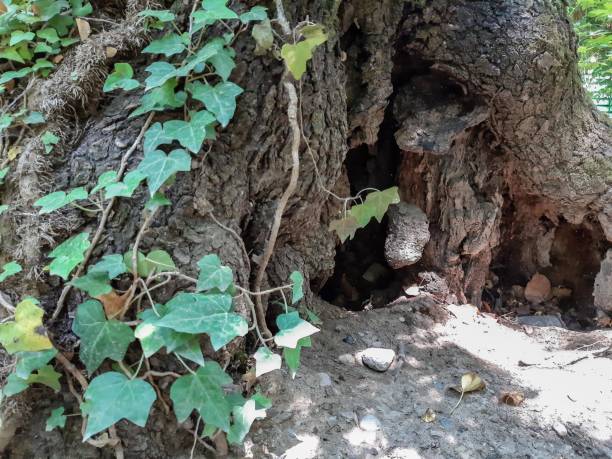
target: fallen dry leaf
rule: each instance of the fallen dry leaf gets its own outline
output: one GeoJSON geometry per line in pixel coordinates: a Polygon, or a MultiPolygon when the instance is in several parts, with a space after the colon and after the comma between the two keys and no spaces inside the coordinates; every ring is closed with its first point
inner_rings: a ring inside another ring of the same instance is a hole
{"type": "Polygon", "coordinates": [[[8,149],[7,156],[9,160],[9,161],[13,161],[22,152],[23,148],[19,146],[14,146],[8,149]]]}
{"type": "Polygon", "coordinates": [[[248,393],[256,383],[257,379],[256,374],[254,370],[250,370],[242,376],[243,383],[244,381],[245,383],[245,391],[248,393]]]}
{"type": "Polygon", "coordinates": [[[58,55],[57,55],[52,58],[52,62],[55,64],[59,64],[64,58],[64,56],[60,54],[58,55]]]}
{"type": "Polygon", "coordinates": [[[549,299],[551,295],[551,284],[548,278],[541,274],[537,273],[533,275],[533,276],[526,286],[524,293],[526,299],[532,303],[537,304],[541,303],[549,299]]]}
{"type": "Polygon", "coordinates": [[[461,402],[465,393],[477,391],[485,388],[486,384],[478,374],[474,372],[468,372],[461,377],[461,387],[451,387],[451,389],[461,394],[459,399],[457,403],[450,412],[451,416],[461,402]]]}
{"type": "Polygon", "coordinates": [[[84,19],[80,18],[76,18],[76,22],[79,34],[81,41],[84,41],[90,36],[91,32],[91,28],[89,22],[84,19]]]}
{"type": "Polygon", "coordinates": [[[525,397],[523,393],[516,391],[512,391],[508,392],[503,392],[500,398],[500,402],[515,407],[520,405],[524,401],[525,397]]]}
{"type": "Polygon", "coordinates": [[[105,53],[107,58],[112,58],[116,55],[118,51],[116,48],[108,46],[108,47],[105,48],[105,53]]]}
{"type": "Polygon", "coordinates": [[[118,295],[113,289],[110,293],[98,296],[97,299],[102,302],[104,309],[106,315],[109,320],[117,316],[123,309],[128,298],[130,291],[127,292],[122,295],[118,295]]]}
{"type": "Polygon", "coordinates": [[[431,408],[427,408],[427,409],[423,415],[421,416],[421,420],[427,423],[429,423],[434,422],[436,418],[436,414],[435,413],[431,408]]]}
{"type": "Polygon", "coordinates": [[[2,1],[3,0],[0,0],[0,13],[4,13],[7,12],[7,9],[5,5],[2,1]]]}

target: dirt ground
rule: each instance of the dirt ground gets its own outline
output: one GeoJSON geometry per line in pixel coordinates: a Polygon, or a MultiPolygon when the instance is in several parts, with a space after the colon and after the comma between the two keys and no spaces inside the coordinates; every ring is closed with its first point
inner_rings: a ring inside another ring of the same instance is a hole
{"type": "Polygon", "coordinates": [[[472,306],[440,306],[417,299],[412,302],[377,310],[351,313],[325,305],[321,332],[313,337],[313,348],[303,352],[302,366],[293,382],[286,373],[276,372],[264,378],[262,385],[275,401],[268,418],[255,425],[242,451],[235,457],[330,458],[575,458],[612,458],[612,329],[581,333],[553,327],[527,327],[481,314],[472,306]],[[373,371],[350,357],[369,347],[382,347],[394,349],[399,356],[389,370],[382,373],[373,371]],[[462,374],[475,371],[487,383],[484,390],[466,395],[454,414],[449,414],[459,397],[448,387],[458,385],[462,374]],[[498,402],[504,391],[518,391],[526,397],[518,408],[498,402]],[[359,428],[359,420],[366,414],[374,415],[380,421],[380,431],[366,431],[359,428]],[[427,423],[421,418],[429,408],[435,413],[435,421],[427,423]]]}

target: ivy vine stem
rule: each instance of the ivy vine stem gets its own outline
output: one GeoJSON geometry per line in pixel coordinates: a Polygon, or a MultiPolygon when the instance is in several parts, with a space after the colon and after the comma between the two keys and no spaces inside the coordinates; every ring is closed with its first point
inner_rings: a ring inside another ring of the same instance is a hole
{"type": "MultiPolygon", "coordinates": [[[[284,211],[289,199],[295,192],[299,175],[299,168],[300,164],[299,155],[299,148],[301,136],[300,128],[297,120],[298,102],[297,94],[293,83],[289,81],[285,81],[284,86],[289,99],[287,110],[287,114],[292,133],[291,151],[292,165],[290,180],[281,198],[279,199],[269,237],[266,244],[265,250],[260,262],[254,285],[254,292],[257,293],[261,291],[262,283],[266,268],[273,253],[281,222],[284,211]]],[[[257,295],[255,299],[257,318],[261,330],[265,338],[271,338],[272,334],[267,326],[265,318],[265,310],[261,299],[261,295],[257,295]]]]}
{"type": "MultiPolygon", "coordinates": [[[[117,198],[112,198],[103,211],[95,234],[81,264],[80,264],[72,278],[78,278],[82,273],[102,236],[111,212],[117,198]]],[[[148,116],[137,137],[131,146],[122,157],[119,170],[117,174],[117,181],[121,180],[127,168],[129,159],[139,145],[153,120],[155,113],[153,112],[148,116]]],[[[71,290],[72,286],[68,283],[62,291],[58,300],[57,304],[50,321],[52,323],[58,318],[63,308],[67,296],[71,290]]]]}

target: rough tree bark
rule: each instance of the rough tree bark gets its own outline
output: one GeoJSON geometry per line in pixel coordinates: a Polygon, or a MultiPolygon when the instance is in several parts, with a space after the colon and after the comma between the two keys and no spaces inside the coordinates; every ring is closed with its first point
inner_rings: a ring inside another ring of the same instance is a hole
{"type": "MultiPolygon", "coordinates": [[[[301,0],[284,3],[291,25],[307,17],[328,27],[329,40],[315,55],[299,91],[303,130],[309,146],[302,142],[299,184],[288,205],[265,281],[272,286],[284,283],[293,269],[304,272],[310,300],[333,273],[337,240],[328,230],[330,219],[338,217],[342,205],[323,189],[347,196],[350,188],[343,163],[350,149],[367,147],[381,156],[373,164],[385,163],[385,147],[393,136],[401,153],[401,163],[392,171],[404,201],[419,206],[428,216],[431,238],[416,269],[433,270],[445,278],[457,300],[478,303],[492,260],[506,265],[510,276],[527,276],[546,269],[554,282],[563,282],[578,270],[589,272],[573,287],[591,303],[592,285],[604,253],[612,241],[612,160],[610,123],[595,112],[580,83],[576,62],[576,40],[562,3],[545,0],[434,0],[426,2],[391,0],[301,0]]],[[[52,130],[62,135],[61,155],[45,156],[38,141],[29,141],[19,159],[18,172],[3,190],[3,201],[17,203],[19,213],[2,216],[0,259],[18,259],[29,272],[28,283],[9,284],[6,292],[14,299],[23,294],[37,294],[46,310],[52,312],[63,287],[42,272],[48,251],[76,231],[94,230],[98,221],[74,209],[43,219],[33,213],[31,203],[49,190],[91,185],[99,174],[115,167],[142,127],[143,119],[127,120],[126,115],[136,103],[136,97],[102,96],[101,85],[113,62],[128,61],[138,70],[147,64],[137,51],[148,38],[137,26],[134,14],[146,5],[132,0],[106,7],[118,25],[99,30],[68,54],[50,80],[37,82],[29,107],[44,112],[52,130]],[[116,57],[105,57],[104,46],[118,48],[116,57]]],[[[183,174],[168,193],[174,205],[161,211],[143,240],[143,248],[159,247],[169,252],[188,274],[203,255],[215,252],[234,269],[242,286],[253,281],[277,203],[289,180],[291,139],[285,111],[287,97],[280,82],[284,66],[272,56],[255,57],[253,40],[244,34],[237,41],[238,66],[231,79],[244,88],[234,120],[206,154],[200,155],[191,174],[183,174]],[[216,224],[211,214],[242,237],[251,259],[245,257],[240,240],[216,224]]],[[[144,192],[135,201],[119,201],[111,217],[105,238],[94,255],[125,252],[139,229],[144,192]]],[[[168,442],[155,433],[161,425],[151,427],[151,435],[137,441],[154,458],[186,446],[180,436],[168,442]]],[[[66,349],[75,341],[69,332],[72,314],[63,314],[52,330],[66,349]]],[[[82,299],[78,292],[69,294],[66,310],[71,312],[82,299]]],[[[172,284],[162,294],[169,297],[178,286],[172,284]]],[[[232,2],[237,9],[256,2],[232,2]]],[[[133,168],[141,156],[141,150],[130,160],[133,168]]],[[[21,437],[37,431],[34,426],[21,437]]]]}

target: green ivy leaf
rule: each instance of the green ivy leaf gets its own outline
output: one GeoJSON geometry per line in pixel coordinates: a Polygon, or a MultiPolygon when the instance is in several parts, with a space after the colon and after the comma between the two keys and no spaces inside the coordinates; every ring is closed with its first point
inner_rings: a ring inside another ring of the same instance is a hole
{"type": "Polygon", "coordinates": [[[36,124],[40,124],[45,122],[45,120],[44,115],[40,112],[35,111],[31,111],[23,120],[24,123],[29,125],[36,124]]]}
{"type": "Polygon", "coordinates": [[[15,353],[16,359],[15,375],[22,379],[27,379],[32,373],[32,372],[41,368],[46,365],[49,361],[57,355],[57,350],[55,348],[34,352],[19,352],[15,353]]]}
{"type": "Polygon", "coordinates": [[[37,200],[33,205],[37,207],[41,207],[39,214],[46,214],[52,212],[78,200],[85,200],[88,196],[88,192],[82,187],[71,190],[68,194],[63,191],[58,191],[45,196],[37,200]]]}
{"type": "Polygon", "coordinates": [[[170,255],[166,251],[157,249],[150,252],[146,257],[146,261],[151,267],[151,271],[155,270],[157,272],[166,272],[177,271],[176,266],[173,261],[170,255]]]}
{"type": "Polygon", "coordinates": [[[70,0],[71,10],[72,8],[72,14],[77,17],[82,17],[90,15],[93,11],[93,6],[89,3],[84,4],[82,0],[70,0]]]}
{"type": "Polygon", "coordinates": [[[0,205],[0,215],[2,215],[7,209],[8,211],[9,206],[7,205],[0,205]]]}
{"type": "Polygon", "coordinates": [[[27,389],[28,385],[27,381],[18,377],[12,372],[7,378],[6,383],[2,389],[1,393],[3,397],[9,397],[17,394],[27,389]]]}
{"type": "Polygon", "coordinates": [[[30,42],[34,39],[35,35],[33,32],[29,32],[18,30],[11,32],[9,43],[10,46],[13,46],[25,41],[26,42],[30,42]]]}
{"type": "MultiPolygon", "coordinates": [[[[142,252],[138,251],[137,254],[137,274],[141,277],[146,278],[151,274],[153,267],[147,262],[146,258],[142,252]]],[[[132,272],[132,249],[124,254],[124,263],[128,271],[128,272],[132,272]]]]}
{"type": "Polygon", "coordinates": [[[209,41],[192,56],[187,59],[185,65],[177,69],[177,76],[184,77],[190,74],[197,67],[202,66],[223,49],[225,42],[221,38],[216,38],[209,41]]]}
{"type": "Polygon", "coordinates": [[[227,7],[228,0],[205,0],[201,9],[193,13],[192,17],[194,26],[193,29],[193,33],[207,26],[212,24],[218,20],[231,19],[238,19],[238,15],[233,11],[227,7]]]}
{"type": "Polygon", "coordinates": [[[67,418],[64,414],[64,407],[58,407],[52,411],[50,416],[47,420],[45,430],[48,432],[53,430],[56,428],[64,428],[66,423],[67,418]]]}
{"type": "Polygon", "coordinates": [[[87,274],[78,278],[72,280],[69,284],[77,288],[86,292],[90,297],[96,297],[110,293],[112,289],[108,275],[104,272],[88,272],[87,274]]]}
{"type": "Polygon", "coordinates": [[[76,315],[72,328],[75,334],[81,338],[80,357],[85,364],[88,372],[93,373],[107,357],[116,361],[122,361],[129,345],[134,339],[133,332],[129,326],[115,319],[107,320],[101,303],[96,300],[88,300],[77,307],[76,315]]]}
{"type": "Polygon", "coordinates": [[[71,272],[78,264],[84,260],[84,253],[90,247],[89,237],[89,233],[83,232],[67,240],[55,248],[48,256],[54,259],[49,266],[51,275],[57,275],[66,280],[71,272]]]}
{"type": "Polygon", "coordinates": [[[348,238],[352,239],[354,236],[357,230],[361,227],[355,217],[351,215],[347,215],[345,218],[338,220],[331,221],[329,227],[329,231],[335,231],[340,239],[341,242],[344,242],[348,238]]]}
{"type": "Polygon", "coordinates": [[[162,22],[172,22],[175,18],[175,14],[168,10],[156,10],[146,9],[137,14],[141,17],[149,17],[154,18],[162,22]]]}
{"type": "Polygon", "coordinates": [[[255,400],[252,399],[247,401],[241,406],[234,406],[232,411],[233,417],[233,422],[228,432],[227,439],[230,444],[241,444],[248,433],[254,421],[258,419],[262,419],[266,417],[266,409],[257,409],[255,400]]]}
{"type": "Polygon", "coordinates": [[[385,190],[373,192],[368,194],[364,203],[362,206],[366,207],[374,218],[380,223],[388,209],[389,205],[400,203],[400,198],[398,192],[398,187],[392,187],[385,190]]]}
{"type": "Polygon", "coordinates": [[[5,114],[1,116],[0,117],[0,133],[6,129],[10,127],[14,119],[11,115],[5,114]]]}
{"type": "Polygon", "coordinates": [[[42,319],[44,312],[42,308],[38,307],[38,301],[32,298],[26,298],[17,305],[16,307],[14,320],[0,324],[0,344],[3,345],[7,352],[11,354],[24,351],[33,352],[45,350],[54,348],[46,334],[42,323],[42,319]]]}
{"type": "Polygon", "coordinates": [[[37,71],[43,69],[49,69],[54,67],[54,64],[46,59],[36,59],[36,61],[32,68],[33,71],[37,71]]]}
{"type": "Polygon", "coordinates": [[[158,209],[159,207],[171,205],[171,201],[167,198],[161,193],[157,191],[145,204],[145,209],[152,211],[158,209]]]}
{"type": "Polygon", "coordinates": [[[145,85],[146,83],[145,91],[161,86],[170,79],[176,77],[176,68],[171,64],[167,62],[163,61],[157,61],[149,65],[145,70],[151,75],[145,79],[145,85]]]}
{"type": "Polygon", "coordinates": [[[89,268],[88,273],[106,273],[109,279],[113,279],[127,272],[126,267],[124,263],[123,256],[119,254],[114,254],[110,255],[106,255],[97,263],[89,268]]]}
{"type": "Polygon", "coordinates": [[[27,379],[27,383],[30,385],[36,383],[45,385],[51,388],[57,393],[61,388],[59,381],[61,374],[55,371],[52,365],[46,365],[40,369],[35,373],[31,374],[27,379]]]}
{"type": "Polygon", "coordinates": [[[106,372],[93,379],[84,395],[84,402],[81,406],[82,411],[87,417],[87,426],[84,436],[84,441],[96,434],[106,429],[122,419],[126,419],[141,427],[145,426],[152,405],[156,398],[155,392],[151,385],[140,379],[130,380],[122,374],[115,372],[106,372]]]}
{"type": "Polygon", "coordinates": [[[233,274],[231,268],[221,265],[221,259],[215,254],[210,254],[203,257],[198,263],[200,271],[197,284],[196,291],[203,291],[217,289],[222,292],[226,291],[233,282],[233,274]]]}
{"type": "MultiPolygon", "coordinates": [[[[33,72],[33,69],[29,67],[25,67],[15,71],[11,71],[5,72],[0,75],[0,84],[4,84],[14,79],[24,78],[23,77],[33,72]]],[[[6,51],[0,53],[0,58],[7,58],[3,55],[6,51]]],[[[23,63],[23,60],[20,62],[23,63]]]]}
{"type": "Polygon", "coordinates": [[[236,65],[234,60],[235,52],[230,48],[224,47],[219,50],[218,53],[211,57],[210,60],[215,69],[215,72],[220,76],[223,81],[227,81],[232,72],[236,65]]]}
{"type": "Polygon", "coordinates": [[[144,353],[147,358],[153,355],[165,346],[168,353],[175,352],[181,356],[184,357],[201,365],[205,364],[199,342],[199,337],[191,334],[180,333],[168,328],[158,326],[158,322],[167,312],[167,307],[164,305],[156,305],[156,310],[160,315],[158,317],[153,309],[148,309],[140,313],[139,317],[143,322],[138,325],[135,330],[135,335],[140,341],[144,353]]]}
{"type": "Polygon", "coordinates": [[[188,88],[195,99],[203,102],[208,110],[214,114],[222,126],[226,127],[229,122],[232,118],[234,114],[236,106],[235,98],[243,92],[242,88],[231,82],[221,82],[214,86],[202,84],[201,82],[195,82],[188,88]]]}
{"type": "Polygon", "coordinates": [[[4,281],[8,278],[22,271],[22,266],[18,263],[13,261],[6,264],[2,267],[2,271],[0,274],[0,282],[4,281]]]}
{"type": "Polygon", "coordinates": [[[217,362],[211,361],[204,366],[199,368],[196,373],[183,376],[177,379],[172,385],[170,391],[170,396],[173,402],[174,409],[178,422],[183,422],[188,418],[194,409],[201,415],[206,424],[211,424],[227,432],[230,427],[230,416],[232,407],[225,398],[222,385],[232,384],[232,380],[221,368],[217,362]]]}
{"type": "Polygon", "coordinates": [[[268,19],[267,8],[260,6],[255,6],[249,11],[240,15],[240,20],[245,24],[252,21],[263,21],[268,19]]]}
{"type": "Polygon", "coordinates": [[[0,169],[0,184],[1,186],[4,182],[4,178],[5,179],[10,169],[10,167],[6,167],[2,169],[0,169]]]}
{"type": "Polygon", "coordinates": [[[260,347],[254,355],[256,362],[256,378],[264,374],[281,368],[282,361],[281,356],[277,354],[272,352],[269,348],[265,347],[260,347]]]}
{"type": "Polygon", "coordinates": [[[177,172],[181,171],[185,172],[191,170],[191,159],[188,153],[181,149],[175,149],[168,155],[158,149],[145,156],[139,165],[138,170],[146,176],[150,194],[152,197],[166,181],[177,172]]]}
{"type": "Polygon", "coordinates": [[[59,142],[60,138],[54,134],[48,131],[46,131],[41,135],[41,140],[44,146],[46,154],[47,153],[48,154],[53,150],[53,146],[57,144],[59,142]]]}
{"type": "Polygon", "coordinates": [[[171,78],[163,84],[163,85],[145,93],[141,99],[141,106],[132,112],[128,117],[131,118],[138,116],[151,111],[162,111],[171,108],[176,108],[183,107],[187,98],[184,91],[174,92],[174,90],[178,83],[176,78],[171,78]]]}
{"type": "MultiPolygon", "coordinates": [[[[8,47],[0,51],[0,58],[6,59],[10,61],[14,61],[22,64],[26,63],[19,53],[16,47],[8,47]]],[[[19,71],[7,72],[3,73],[0,77],[0,82],[6,82],[2,81],[5,77],[5,75],[9,73],[15,74],[24,69],[22,69],[19,71]]],[[[5,81],[8,81],[14,78],[20,78],[30,72],[26,72],[26,73],[18,77],[10,77],[5,81]]]]}
{"type": "Polygon", "coordinates": [[[96,186],[91,190],[91,194],[94,194],[104,189],[109,185],[116,182],[117,178],[117,171],[112,170],[102,173],[99,177],[96,186]]]}
{"type": "Polygon", "coordinates": [[[281,55],[287,67],[296,80],[299,80],[306,70],[306,64],[312,57],[312,53],[315,48],[327,40],[327,36],[322,26],[317,25],[302,27],[301,32],[305,39],[295,44],[284,44],[281,50],[281,55]]]}
{"type": "Polygon", "coordinates": [[[276,321],[279,331],[274,337],[274,341],[279,347],[296,348],[299,340],[318,332],[320,330],[298,316],[300,314],[296,311],[278,315],[276,321]]]}
{"type": "Polygon", "coordinates": [[[248,324],[242,316],[230,311],[232,304],[232,296],[227,294],[204,294],[180,293],[167,303],[168,313],[158,322],[158,326],[170,328],[176,331],[195,334],[206,333],[210,336],[211,343],[215,351],[227,344],[238,336],[244,336],[248,330],[248,324]]]}
{"type": "Polygon", "coordinates": [[[36,35],[40,38],[46,40],[47,42],[52,44],[60,41],[60,37],[58,36],[57,31],[53,28],[43,28],[45,29],[37,30],[36,35]]]}
{"type": "Polygon", "coordinates": [[[270,49],[271,49],[274,43],[274,36],[272,30],[271,24],[269,20],[265,20],[258,24],[254,25],[252,29],[251,35],[256,43],[255,55],[264,55],[270,49]]]}
{"type": "Polygon", "coordinates": [[[311,338],[307,337],[299,340],[296,347],[294,349],[290,348],[283,348],[283,356],[288,367],[290,372],[291,377],[294,378],[300,365],[301,348],[306,347],[311,347],[311,338]]]}
{"type": "Polygon", "coordinates": [[[186,48],[182,38],[177,33],[170,33],[159,39],[152,41],[147,47],[142,50],[143,53],[162,54],[167,57],[177,54],[182,53],[186,48]]]}
{"type": "Polygon", "coordinates": [[[207,130],[208,126],[215,122],[215,117],[205,109],[192,115],[190,122],[179,120],[173,120],[165,122],[163,128],[165,135],[179,141],[182,146],[188,149],[193,153],[197,154],[200,150],[203,142],[207,137],[207,130]]]}
{"type": "Polygon", "coordinates": [[[105,199],[107,200],[116,197],[131,197],[138,186],[147,177],[142,172],[136,169],[130,172],[125,175],[122,182],[117,182],[106,185],[105,199]]]}
{"type": "Polygon", "coordinates": [[[144,154],[146,155],[152,152],[160,145],[171,144],[176,137],[173,137],[167,133],[159,122],[155,122],[152,126],[148,128],[144,135],[143,148],[144,154]]]}
{"type": "Polygon", "coordinates": [[[114,71],[108,75],[103,87],[103,92],[109,92],[117,89],[121,89],[128,91],[138,88],[140,84],[137,80],[133,79],[133,69],[129,63],[116,63],[114,66],[114,71]]]}
{"type": "Polygon", "coordinates": [[[35,47],[33,51],[36,55],[36,53],[41,53],[56,54],[59,52],[59,48],[54,48],[46,43],[44,42],[38,42],[35,47]]]}
{"type": "Polygon", "coordinates": [[[303,298],[303,283],[304,279],[302,274],[298,271],[291,272],[290,279],[293,283],[292,288],[292,304],[296,303],[303,298]]]}

